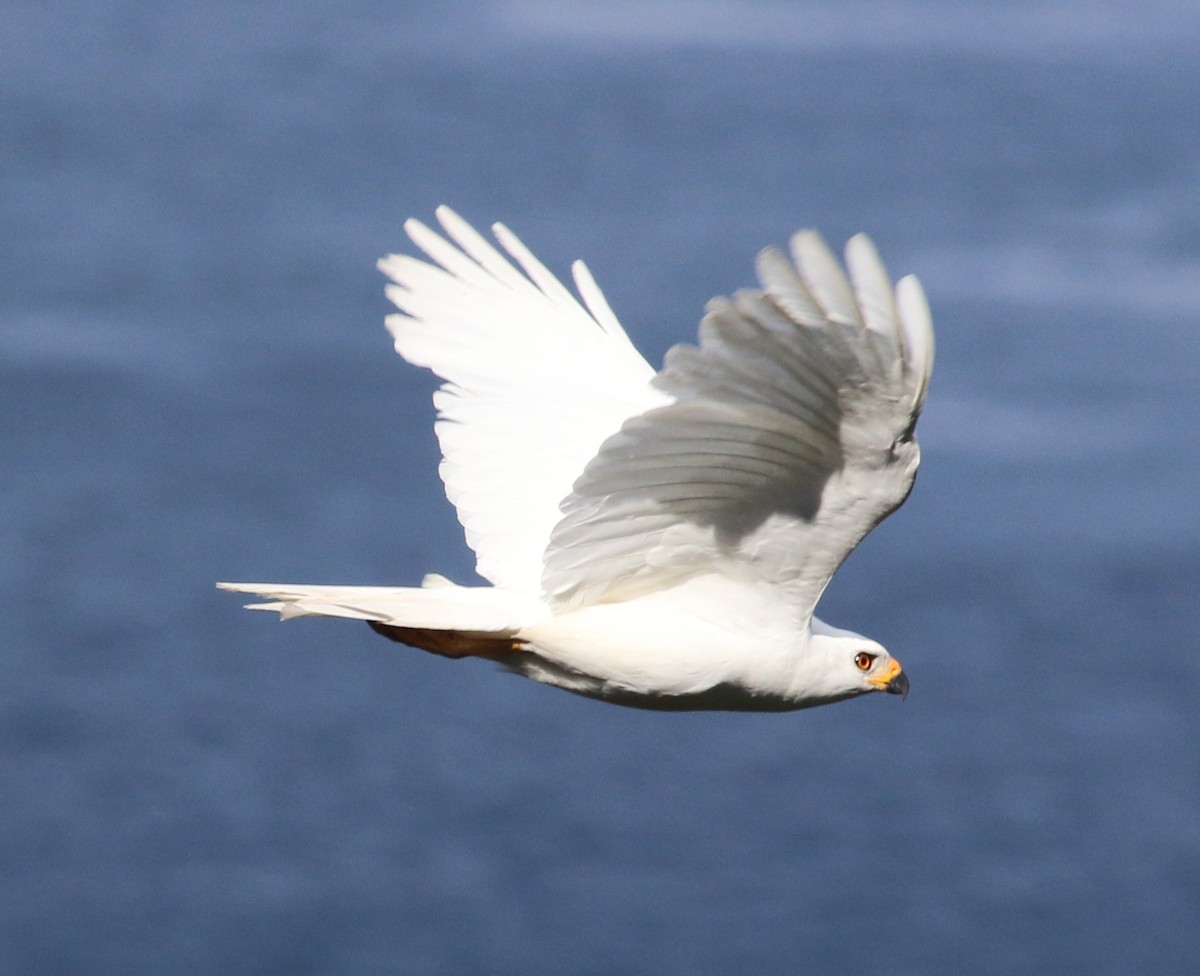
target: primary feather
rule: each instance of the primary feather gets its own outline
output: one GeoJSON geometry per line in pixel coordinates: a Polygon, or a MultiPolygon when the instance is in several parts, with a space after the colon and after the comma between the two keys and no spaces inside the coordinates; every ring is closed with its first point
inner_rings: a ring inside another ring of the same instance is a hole
{"type": "Polygon", "coordinates": [[[933,338],[927,304],[915,277],[903,278],[896,291],[870,239],[858,234],[846,245],[846,273],[817,233],[801,230],[791,241],[791,260],[774,248],[761,252],[756,265],[761,288],[710,301],[696,346],[675,346],[656,375],[629,340],[585,266],[576,262],[574,276],[582,304],[501,224],[493,228],[503,254],[446,207],[436,212],[446,237],[411,219],[405,229],[432,263],[397,254],[379,262],[398,312],[386,320],[400,355],[445,380],[435,399],[443,481],[489,588],[466,588],[433,578],[420,588],[307,587],[269,584],[221,584],[272,598],[256,608],[372,620],[393,638],[443,653],[426,632],[451,631],[480,639],[480,657],[511,648],[502,663],[529,676],[597,697],[653,707],[798,708],[899,684],[847,670],[851,659],[899,669],[879,644],[816,622],[812,611],[834,571],[868,531],[906,498],[920,458],[913,432],[932,370],[933,338]]]}

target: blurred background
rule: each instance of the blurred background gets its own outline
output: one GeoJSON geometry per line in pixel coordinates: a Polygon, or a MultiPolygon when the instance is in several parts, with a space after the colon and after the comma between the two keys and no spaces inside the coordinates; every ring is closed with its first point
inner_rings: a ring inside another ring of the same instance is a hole
{"type": "Polygon", "coordinates": [[[289,2],[9,2],[0,40],[0,972],[30,974],[676,974],[708,972],[1176,974],[1193,968],[1200,945],[1200,608],[1200,396],[1200,9],[1192,2],[987,3],[977,0],[814,2],[289,2]],[[928,288],[938,328],[938,365],[921,433],[925,462],[912,499],[852,556],[822,603],[822,618],[881,639],[906,663],[914,691],[788,715],[660,714],[623,710],[393,645],[346,621],[277,622],[212,589],[215,579],[412,584],[430,570],[469,583],[474,566],[437,478],[429,377],[392,355],[377,256],[407,247],[401,224],[445,201],[481,227],[502,219],[560,275],[582,256],[647,358],[692,337],[706,299],[751,284],[754,253],[809,225],[835,242],[866,229],[896,275],[916,271],[928,288]]]}

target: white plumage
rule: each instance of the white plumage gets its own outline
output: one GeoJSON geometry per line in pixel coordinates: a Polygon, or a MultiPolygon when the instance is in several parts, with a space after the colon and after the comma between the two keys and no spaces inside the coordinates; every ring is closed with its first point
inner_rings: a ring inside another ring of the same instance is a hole
{"type": "Polygon", "coordinates": [[[933,336],[928,307],[917,279],[904,277],[894,289],[870,239],[858,234],[845,247],[848,277],[817,233],[803,230],[791,239],[791,258],[767,248],[756,261],[761,287],[709,302],[697,346],[676,345],[657,374],[635,349],[582,262],[572,268],[582,304],[501,224],[492,228],[507,257],[444,206],[436,212],[448,240],[413,219],[404,228],[432,263],[397,254],[380,261],[397,313],[386,320],[400,355],[445,380],[435,397],[442,478],[488,587],[465,587],[431,576],[418,588],[222,583],[219,587],[268,597],[254,609],[363,619],[392,639],[450,657],[483,656],[532,678],[590,696],[639,707],[780,710],[812,706],[872,691],[907,692],[907,676],[878,642],[822,624],[812,612],[834,571],[869,530],[905,500],[920,460],[913,434],[933,365],[933,336]]]}

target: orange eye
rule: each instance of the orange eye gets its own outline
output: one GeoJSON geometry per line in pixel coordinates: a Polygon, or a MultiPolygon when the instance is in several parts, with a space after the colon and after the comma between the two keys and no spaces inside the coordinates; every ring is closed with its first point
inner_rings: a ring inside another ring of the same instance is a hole
{"type": "Polygon", "coordinates": [[[854,659],[854,663],[859,670],[864,672],[870,669],[875,661],[876,657],[866,652],[859,652],[854,659]]]}

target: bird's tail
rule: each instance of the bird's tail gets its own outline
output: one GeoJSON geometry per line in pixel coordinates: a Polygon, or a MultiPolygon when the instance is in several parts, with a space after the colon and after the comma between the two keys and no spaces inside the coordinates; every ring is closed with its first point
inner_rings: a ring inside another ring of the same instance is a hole
{"type": "Polygon", "coordinates": [[[450,657],[473,655],[491,656],[505,649],[520,649],[519,631],[549,614],[544,604],[528,596],[490,587],[463,587],[435,575],[427,576],[420,587],[340,586],[218,582],[218,588],[267,598],[269,602],[247,604],[248,609],[276,611],[282,620],[303,616],[329,616],[367,621],[377,632],[401,642],[450,657]]]}

